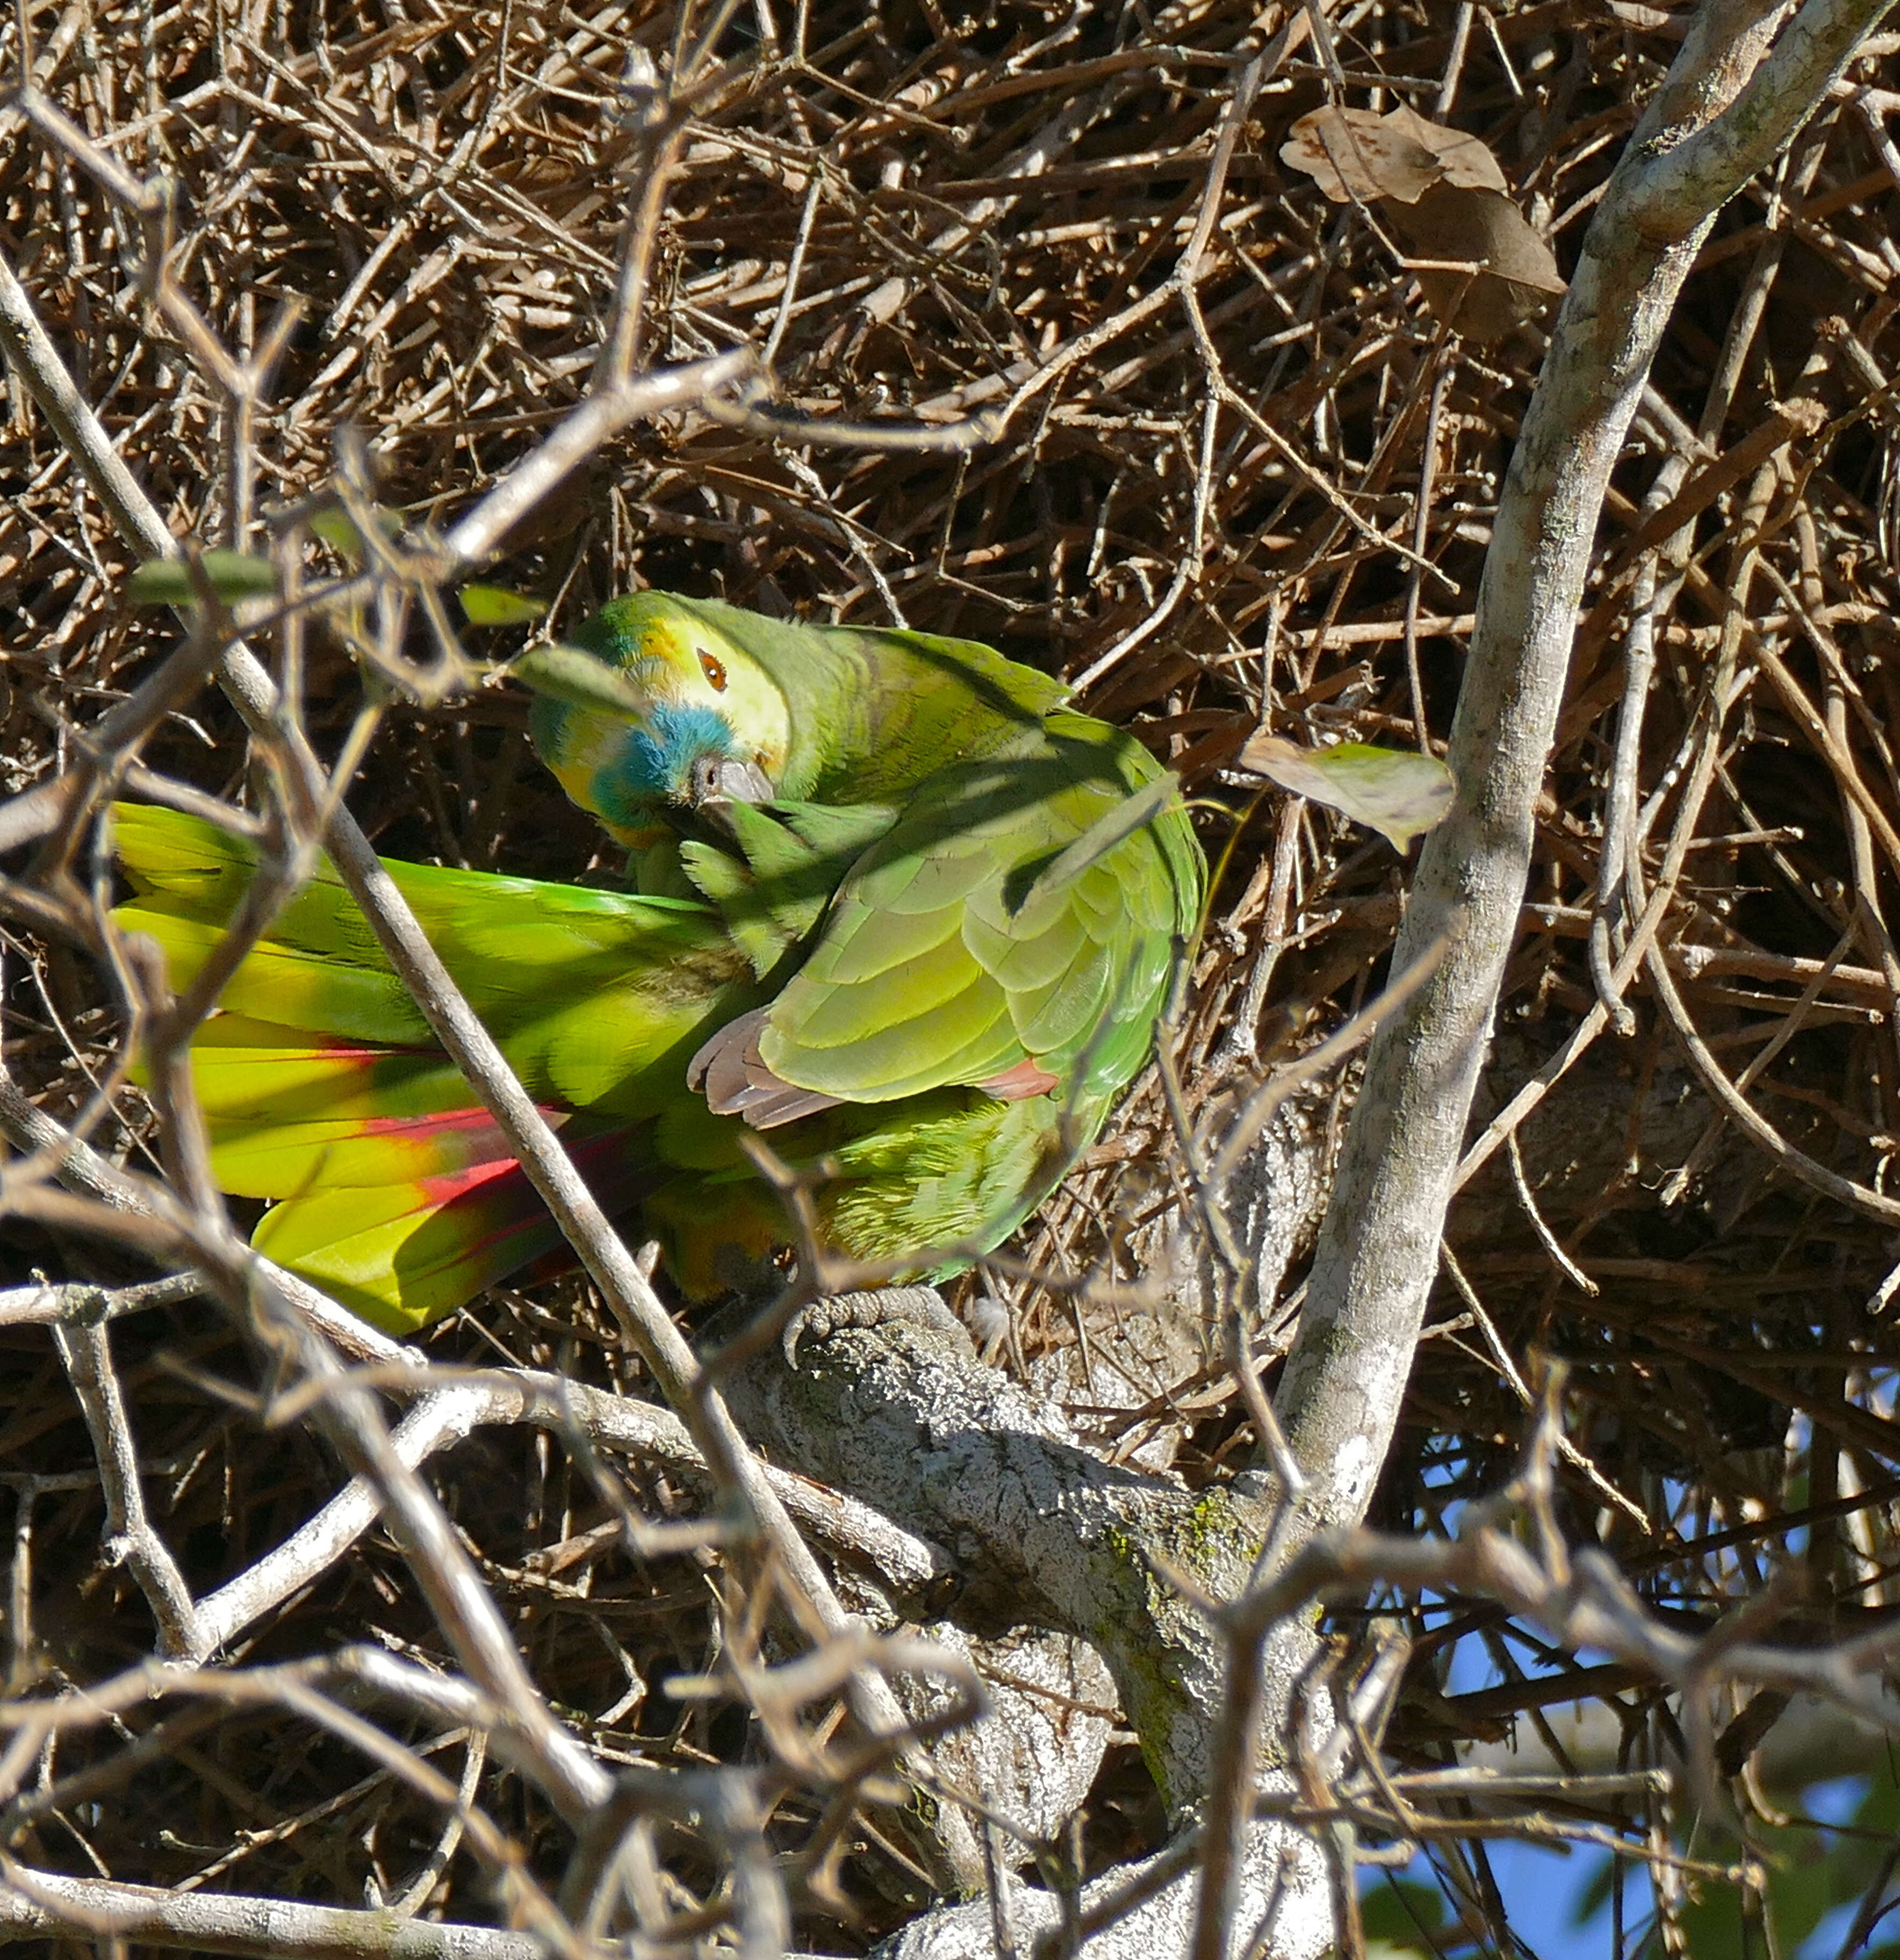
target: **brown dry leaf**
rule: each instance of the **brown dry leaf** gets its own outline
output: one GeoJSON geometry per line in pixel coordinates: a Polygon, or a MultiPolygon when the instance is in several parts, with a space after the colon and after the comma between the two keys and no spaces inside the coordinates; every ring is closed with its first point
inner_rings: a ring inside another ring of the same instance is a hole
{"type": "Polygon", "coordinates": [[[1436,187],[1411,205],[1391,210],[1388,215],[1408,246],[1418,257],[1477,264],[1497,277],[1545,294],[1561,294],[1566,288],[1549,247],[1508,197],[1499,192],[1459,188],[1447,183],[1436,187]]]}
{"type": "Polygon", "coordinates": [[[1509,185],[1491,150],[1478,138],[1426,119],[1402,103],[1384,119],[1387,126],[1407,135],[1438,158],[1446,183],[1463,188],[1508,192],[1509,185]]]}
{"type": "Polygon", "coordinates": [[[1507,192],[1507,182],[1491,149],[1474,136],[1428,121],[1404,104],[1383,117],[1370,110],[1326,107],[1295,121],[1280,153],[1282,161],[1313,177],[1332,202],[1390,199],[1408,205],[1440,183],[1466,189],[1507,192]]]}
{"type": "Polygon", "coordinates": [[[1383,212],[1414,257],[1476,265],[1484,269],[1475,275],[1446,271],[1422,270],[1418,275],[1427,304],[1441,318],[1449,314],[1461,332],[1481,343],[1496,340],[1519,321],[1535,316],[1566,288],[1548,246],[1505,194],[1494,191],[1456,187],[1448,183],[1436,186],[1411,205],[1387,200],[1383,212]]]}
{"type": "Polygon", "coordinates": [[[1282,161],[1313,177],[1328,199],[1338,202],[1390,198],[1409,202],[1443,177],[1446,168],[1438,156],[1407,129],[1369,110],[1326,107],[1296,120],[1280,153],[1282,161]]]}
{"type": "Polygon", "coordinates": [[[1412,256],[1475,266],[1475,274],[1426,270],[1419,275],[1426,304],[1474,341],[1493,342],[1566,289],[1548,246],[1511,201],[1504,175],[1490,149],[1478,139],[1427,120],[1403,105],[1383,117],[1366,110],[1324,107],[1298,119],[1281,153],[1282,161],[1313,177],[1330,201],[1376,200],[1412,256]]]}

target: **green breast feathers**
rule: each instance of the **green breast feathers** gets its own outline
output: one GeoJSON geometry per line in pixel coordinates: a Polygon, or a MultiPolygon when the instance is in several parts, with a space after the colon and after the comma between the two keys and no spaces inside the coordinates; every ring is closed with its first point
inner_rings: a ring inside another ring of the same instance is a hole
{"type": "MultiPolygon", "coordinates": [[[[1064,709],[1058,684],[976,644],[906,632],[775,622],[716,603],[648,593],[609,604],[536,673],[535,743],[569,794],[630,848],[632,889],[622,894],[393,862],[388,867],[453,974],[606,1205],[660,1243],[683,1288],[696,1298],[752,1282],[790,1236],[785,1213],[741,1142],[762,1130],[783,1162],[817,1176],[820,1229],[837,1250],[905,1277],[945,1275],[1001,1241],[1053,1188],[1141,1067],[1201,899],[1205,868],[1173,778],[1119,730],[1064,709]]],[[[193,1046],[194,1073],[225,1190],[273,1201],[253,1235],[259,1249],[390,1331],[412,1330],[562,1249],[559,1236],[499,1134],[434,1039],[327,864],[240,966],[193,1046]]],[[[215,947],[255,867],[250,846],[205,822],[163,809],[119,806],[116,849],[136,896],[114,914],[122,929],[152,934],[183,985],[215,947]]]]}

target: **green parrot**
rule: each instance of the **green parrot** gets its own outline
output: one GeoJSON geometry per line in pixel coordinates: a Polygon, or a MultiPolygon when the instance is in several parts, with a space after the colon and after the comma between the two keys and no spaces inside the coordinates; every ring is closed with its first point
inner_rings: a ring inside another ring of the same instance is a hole
{"type": "MultiPolygon", "coordinates": [[[[793,1236],[781,1201],[743,1145],[749,1130],[815,1187],[818,1231],[834,1249],[906,1277],[946,1277],[1006,1237],[1065,1173],[1141,1066],[1202,899],[1205,866],[1173,778],[1125,734],[1065,708],[1059,684],[979,644],[911,632],[773,622],[721,604],[648,592],[610,603],[538,667],[534,743],[571,797],[629,848],[634,890],[619,893],[392,861],[387,867],[448,967],[604,1204],[658,1239],[684,1291],[701,1299],[756,1279],[793,1236]]],[[[562,1249],[555,1227],[326,862],[240,966],[193,1045],[194,1074],[224,1189],[273,1201],[253,1233],[257,1247],[390,1332],[410,1332],[562,1249]]],[[[168,809],[118,805],[115,845],[135,894],[113,916],[161,943],[175,986],[197,971],[237,907],[256,861],[247,842],[168,809]]]]}

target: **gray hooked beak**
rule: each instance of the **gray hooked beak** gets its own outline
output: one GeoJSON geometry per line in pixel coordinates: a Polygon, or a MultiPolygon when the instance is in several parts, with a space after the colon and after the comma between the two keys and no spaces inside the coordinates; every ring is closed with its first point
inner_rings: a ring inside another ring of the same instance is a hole
{"type": "Polygon", "coordinates": [[[769,778],[756,763],[705,756],[692,765],[689,781],[688,802],[696,812],[716,819],[721,805],[739,802],[754,805],[771,801],[776,793],[769,778]]]}

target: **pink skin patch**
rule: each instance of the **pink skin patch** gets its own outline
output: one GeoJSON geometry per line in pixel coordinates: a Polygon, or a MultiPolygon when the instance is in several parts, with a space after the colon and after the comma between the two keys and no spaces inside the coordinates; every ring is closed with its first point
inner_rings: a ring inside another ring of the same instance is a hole
{"type": "Polygon", "coordinates": [[[975,1085],[988,1094],[1007,1102],[1026,1099],[1051,1092],[1058,1086],[1060,1078],[1042,1068],[1033,1058],[1027,1057],[1006,1071],[975,1085]]]}

